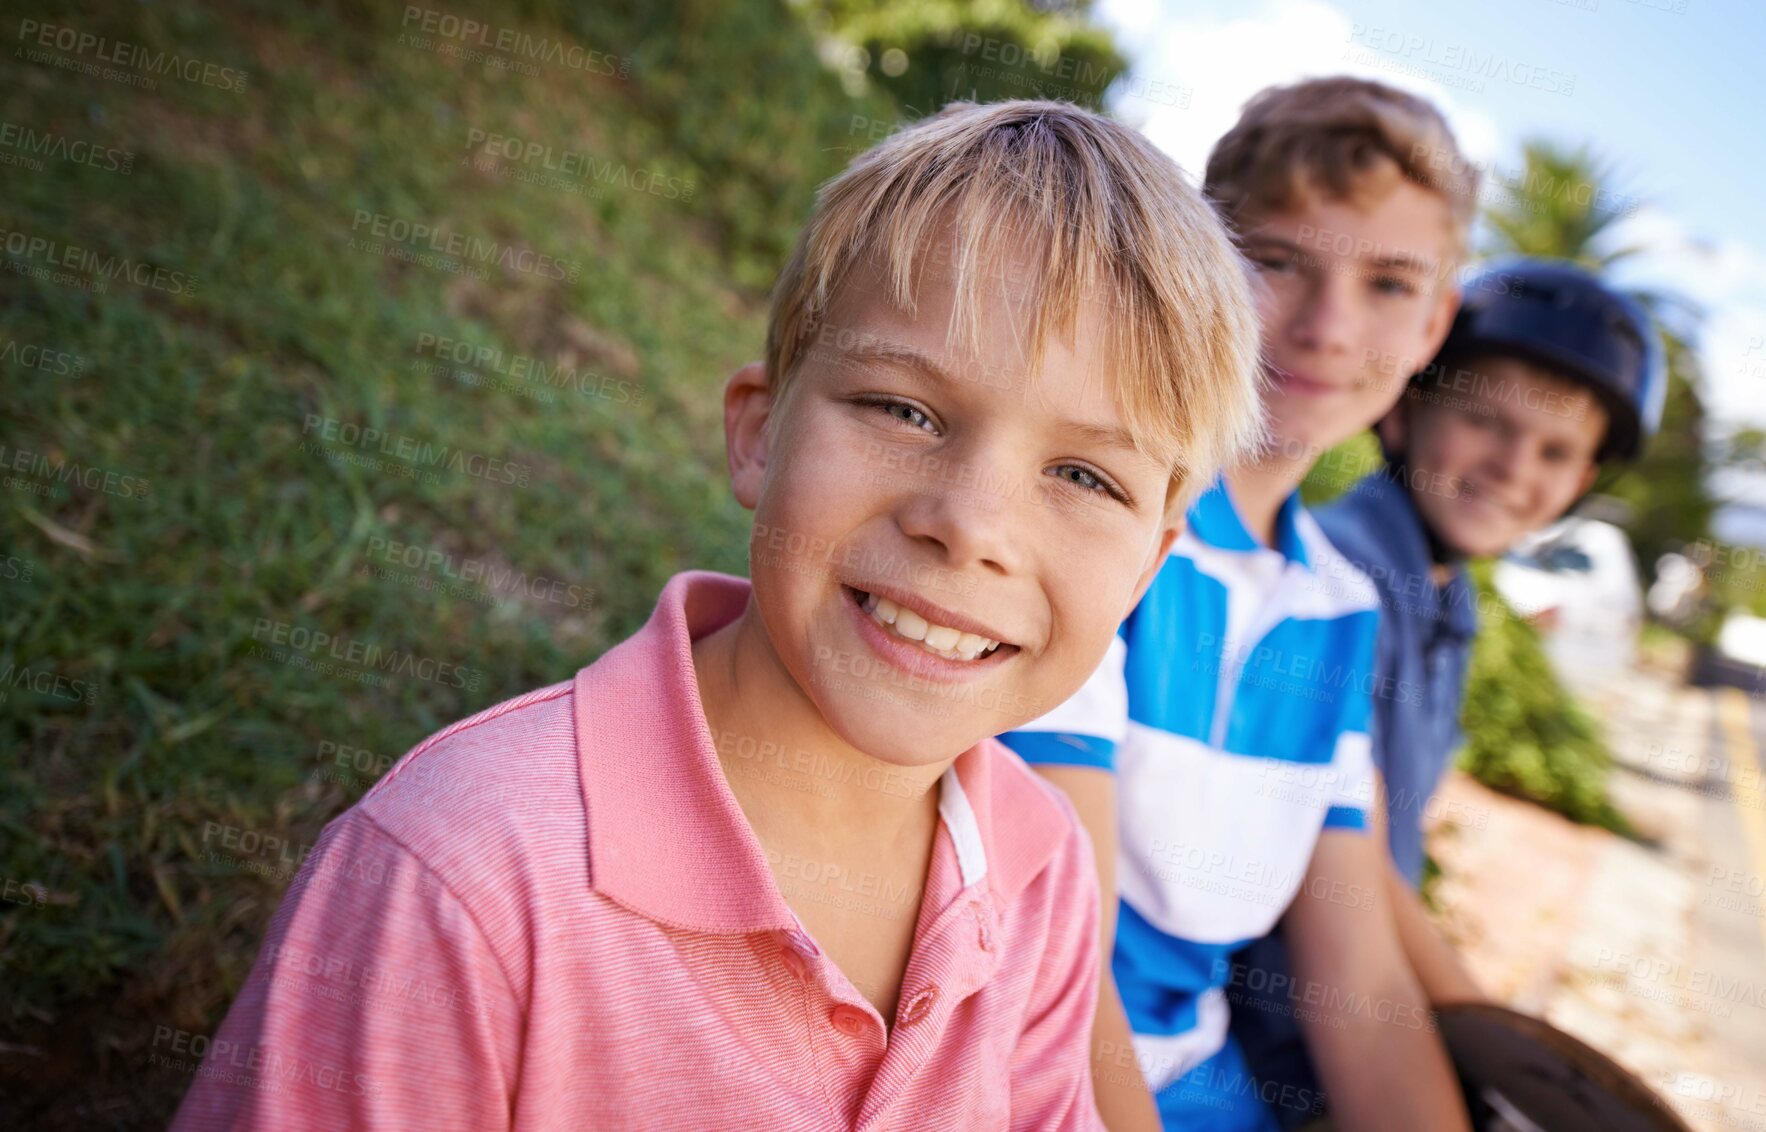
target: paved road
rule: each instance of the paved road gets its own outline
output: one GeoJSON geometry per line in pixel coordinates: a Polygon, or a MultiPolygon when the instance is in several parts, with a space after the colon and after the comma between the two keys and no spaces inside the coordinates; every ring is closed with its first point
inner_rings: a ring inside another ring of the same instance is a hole
{"type": "Polygon", "coordinates": [[[1576,691],[1604,727],[1618,763],[1609,786],[1615,802],[1635,823],[1641,836],[1634,841],[1567,822],[1535,806],[1492,794],[1459,775],[1448,785],[1443,824],[1430,843],[1447,874],[1440,891],[1449,933],[1460,944],[1475,975],[1498,999],[1548,1020],[1609,1054],[1663,1094],[1696,1127],[1707,1132],[1766,1132],[1766,764],[1766,708],[1736,689],[1690,688],[1660,671],[1630,670],[1576,691]]]}
{"type": "Polygon", "coordinates": [[[1729,1009],[1712,1012],[1709,1032],[1712,1043],[1737,1052],[1748,1063],[1741,1078],[1698,1085],[1685,1079],[1677,1091],[1712,1097],[1725,1127],[1766,1130],[1766,767],[1760,753],[1766,750],[1766,704],[1732,687],[1712,690],[1715,708],[1709,758],[1704,769],[1699,828],[1703,832],[1708,863],[1691,932],[1697,968],[1711,973],[1711,993],[1729,1009]],[[1735,989],[1725,990],[1718,973],[1736,973],[1735,989]]]}

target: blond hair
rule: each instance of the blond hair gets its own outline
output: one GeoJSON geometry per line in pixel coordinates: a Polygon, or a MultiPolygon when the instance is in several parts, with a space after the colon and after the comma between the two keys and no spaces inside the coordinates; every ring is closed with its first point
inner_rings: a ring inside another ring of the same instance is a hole
{"type": "Polygon", "coordinates": [[[984,105],[953,103],[880,142],[825,185],[773,292],[766,343],[766,367],[777,400],[789,389],[812,336],[857,265],[875,266],[895,306],[914,314],[915,265],[947,251],[955,290],[952,325],[976,331],[975,309],[984,276],[1000,264],[1028,261],[1033,267],[1013,283],[1030,313],[1031,365],[1039,367],[1049,330],[1072,335],[1083,303],[1101,306],[1103,349],[1111,360],[1124,424],[1137,448],[1174,469],[1165,505],[1181,514],[1222,468],[1253,452],[1262,438],[1257,321],[1244,263],[1214,211],[1173,162],[1137,132],[1090,111],[1062,102],[1019,100],[984,105]]]}
{"type": "Polygon", "coordinates": [[[1476,207],[1478,172],[1462,153],[1444,117],[1430,101],[1373,81],[1341,76],[1266,88],[1247,102],[1236,124],[1215,144],[1205,168],[1204,190],[1237,229],[1248,214],[1284,211],[1320,194],[1331,200],[1360,202],[1381,197],[1401,178],[1440,196],[1448,206],[1452,229],[1450,249],[1455,260],[1463,255],[1476,207]]]}

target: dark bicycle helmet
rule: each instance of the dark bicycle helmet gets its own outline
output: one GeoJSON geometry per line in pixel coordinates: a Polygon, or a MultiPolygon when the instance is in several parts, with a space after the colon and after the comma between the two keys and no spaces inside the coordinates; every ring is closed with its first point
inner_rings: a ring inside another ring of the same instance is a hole
{"type": "Polygon", "coordinates": [[[1437,1016],[1439,1032],[1466,1098],[1474,1129],[1480,1132],[1583,1132],[1589,1128],[1609,1132],[1692,1132],[1685,1120],[1650,1086],[1605,1055],[1546,1022],[1492,1003],[1442,1005],[1437,1016]]]}
{"type": "Polygon", "coordinates": [[[1462,284],[1462,304],[1437,358],[1462,357],[1479,352],[1519,357],[1536,362],[1589,387],[1608,411],[1609,426],[1597,459],[1632,461],[1660,427],[1667,377],[1661,342],[1648,316],[1636,302],[1610,288],[1591,273],[1568,262],[1522,258],[1492,262],[1462,284]]]}

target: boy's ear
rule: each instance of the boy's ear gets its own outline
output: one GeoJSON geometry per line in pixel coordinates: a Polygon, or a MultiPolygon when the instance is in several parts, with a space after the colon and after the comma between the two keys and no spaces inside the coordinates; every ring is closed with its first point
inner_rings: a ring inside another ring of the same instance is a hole
{"type": "Polygon", "coordinates": [[[1419,355],[1426,358],[1434,357],[1444,342],[1462,301],[1462,293],[1457,284],[1450,283],[1440,287],[1436,303],[1425,326],[1426,349],[1419,355]]]}
{"type": "Polygon", "coordinates": [[[1590,490],[1602,471],[1602,465],[1597,461],[1591,460],[1582,475],[1575,496],[1578,500],[1590,490]]]}
{"type": "Polygon", "coordinates": [[[1403,449],[1408,423],[1405,419],[1406,404],[1409,399],[1408,390],[1374,426],[1375,430],[1383,451],[1400,453],[1403,449]]]}
{"type": "Polygon", "coordinates": [[[727,462],[733,494],[744,509],[753,510],[757,507],[767,464],[769,437],[766,425],[772,409],[772,393],[764,363],[753,362],[737,370],[726,382],[723,401],[727,462]]]}
{"type": "Polygon", "coordinates": [[[1162,528],[1153,553],[1138,580],[1131,600],[1128,607],[1124,612],[1124,619],[1136,607],[1167,558],[1176,539],[1182,532],[1185,520],[1180,516],[1175,522],[1162,528]]]}

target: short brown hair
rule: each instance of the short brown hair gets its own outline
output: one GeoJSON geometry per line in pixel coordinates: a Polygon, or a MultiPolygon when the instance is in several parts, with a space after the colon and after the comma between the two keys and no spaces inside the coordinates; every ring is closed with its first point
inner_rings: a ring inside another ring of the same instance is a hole
{"type": "Polygon", "coordinates": [[[1247,213],[1283,211],[1319,193],[1332,200],[1355,201],[1382,196],[1400,177],[1441,196],[1449,207],[1455,256],[1462,256],[1476,207],[1478,173],[1461,152],[1450,128],[1438,109],[1425,99],[1370,80],[1339,76],[1266,88],[1247,102],[1237,122],[1214,146],[1207,163],[1203,189],[1236,227],[1247,213]]]}
{"type": "Polygon", "coordinates": [[[766,343],[766,368],[776,398],[782,397],[842,284],[861,262],[876,266],[896,307],[914,311],[914,267],[948,251],[956,296],[953,326],[973,329],[981,279],[995,266],[1031,257],[1023,291],[1032,355],[1039,365],[1048,331],[1072,332],[1082,306],[1096,302],[1109,312],[1101,325],[1104,347],[1114,363],[1123,415],[1136,447],[1173,468],[1166,510],[1187,508],[1222,468],[1255,451],[1263,436],[1257,318],[1244,262],[1215,212],[1172,160],[1133,129],[1066,102],[1019,100],[988,104],[954,103],[877,144],[821,189],[814,209],[773,291],[766,343]],[[947,230],[949,246],[934,246],[934,238],[947,230]]]}

